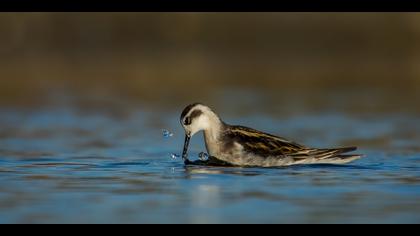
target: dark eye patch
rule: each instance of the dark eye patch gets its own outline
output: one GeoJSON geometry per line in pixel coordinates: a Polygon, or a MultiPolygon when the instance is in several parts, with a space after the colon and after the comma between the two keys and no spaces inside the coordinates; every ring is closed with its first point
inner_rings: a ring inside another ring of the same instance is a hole
{"type": "Polygon", "coordinates": [[[191,121],[195,119],[198,117],[202,114],[202,111],[200,110],[194,110],[187,118],[186,116],[183,122],[184,125],[189,125],[193,122],[191,121]]]}
{"type": "Polygon", "coordinates": [[[184,125],[190,125],[191,123],[191,118],[190,117],[186,117],[184,121],[184,125]]]}
{"type": "Polygon", "coordinates": [[[194,110],[191,114],[190,116],[191,120],[196,118],[200,116],[202,113],[202,111],[200,110],[194,110]]]}

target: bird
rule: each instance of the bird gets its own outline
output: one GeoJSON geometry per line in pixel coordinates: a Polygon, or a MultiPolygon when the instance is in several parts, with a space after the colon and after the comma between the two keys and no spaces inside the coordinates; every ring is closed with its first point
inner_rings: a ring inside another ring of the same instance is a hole
{"type": "Polygon", "coordinates": [[[363,157],[359,154],[344,154],[353,151],[358,147],[323,148],[311,148],[284,138],[251,128],[238,125],[230,125],[226,123],[209,107],[201,103],[194,103],[185,107],[181,114],[180,120],[181,124],[185,131],[185,137],[182,157],[186,165],[195,163],[188,159],[188,149],[191,136],[203,130],[205,145],[209,155],[208,162],[225,165],[245,167],[275,167],[288,166],[300,164],[345,164],[363,157]]]}

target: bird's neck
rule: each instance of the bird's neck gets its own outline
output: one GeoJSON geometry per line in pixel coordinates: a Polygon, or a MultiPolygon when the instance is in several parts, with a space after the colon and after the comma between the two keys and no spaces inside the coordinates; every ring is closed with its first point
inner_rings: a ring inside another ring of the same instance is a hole
{"type": "Polygon", "coordinates": [[[211,141],[215,142],[219,139],[221,132],[222,132],[224,123],[221,120],[217,115],[213,113],[208,115],[208,124],[204,130],[204,134],[206,141],[211,141]]]}
{"type": "Polygon", "coordinates": [[[220,140],[222,135],[223,129],[223,122],[220,121],[220,122],[207,129],[205,129],[203,133],[205,142],[206,150],[207,148],[207,153],[211,156],[217,156],[220,152],[220,140]]]}

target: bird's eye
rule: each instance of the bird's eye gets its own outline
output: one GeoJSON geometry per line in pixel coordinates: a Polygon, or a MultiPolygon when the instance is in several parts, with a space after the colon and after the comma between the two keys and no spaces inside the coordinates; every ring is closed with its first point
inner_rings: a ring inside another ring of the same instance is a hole
{"type": "Polygon", "coordinates": [[[186,117],[184,121],[184,125],[190,125],[191,123],[191,118],[190,117],[186,117]]]}

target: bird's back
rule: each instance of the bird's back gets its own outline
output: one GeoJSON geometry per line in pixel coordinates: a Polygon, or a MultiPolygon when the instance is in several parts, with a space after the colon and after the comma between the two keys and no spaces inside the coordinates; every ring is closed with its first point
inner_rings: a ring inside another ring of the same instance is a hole
{"type": "Polygon", "coordinates": [[[222,148],[220,152],[220,159],[231,163],[235,165],[248,166],[281,166],[297,164],[313,164],[317,163],[340,164],[347,163],[361,157],[360,155],[345,155],[344,153],[356,150],[356,147],[335,148],[325,149],[309,148],[305,146],[278,136],[273,135],[247,127],[241,126],[234,126],[226,125],[225,130],[221,139],[222,148]]]}

